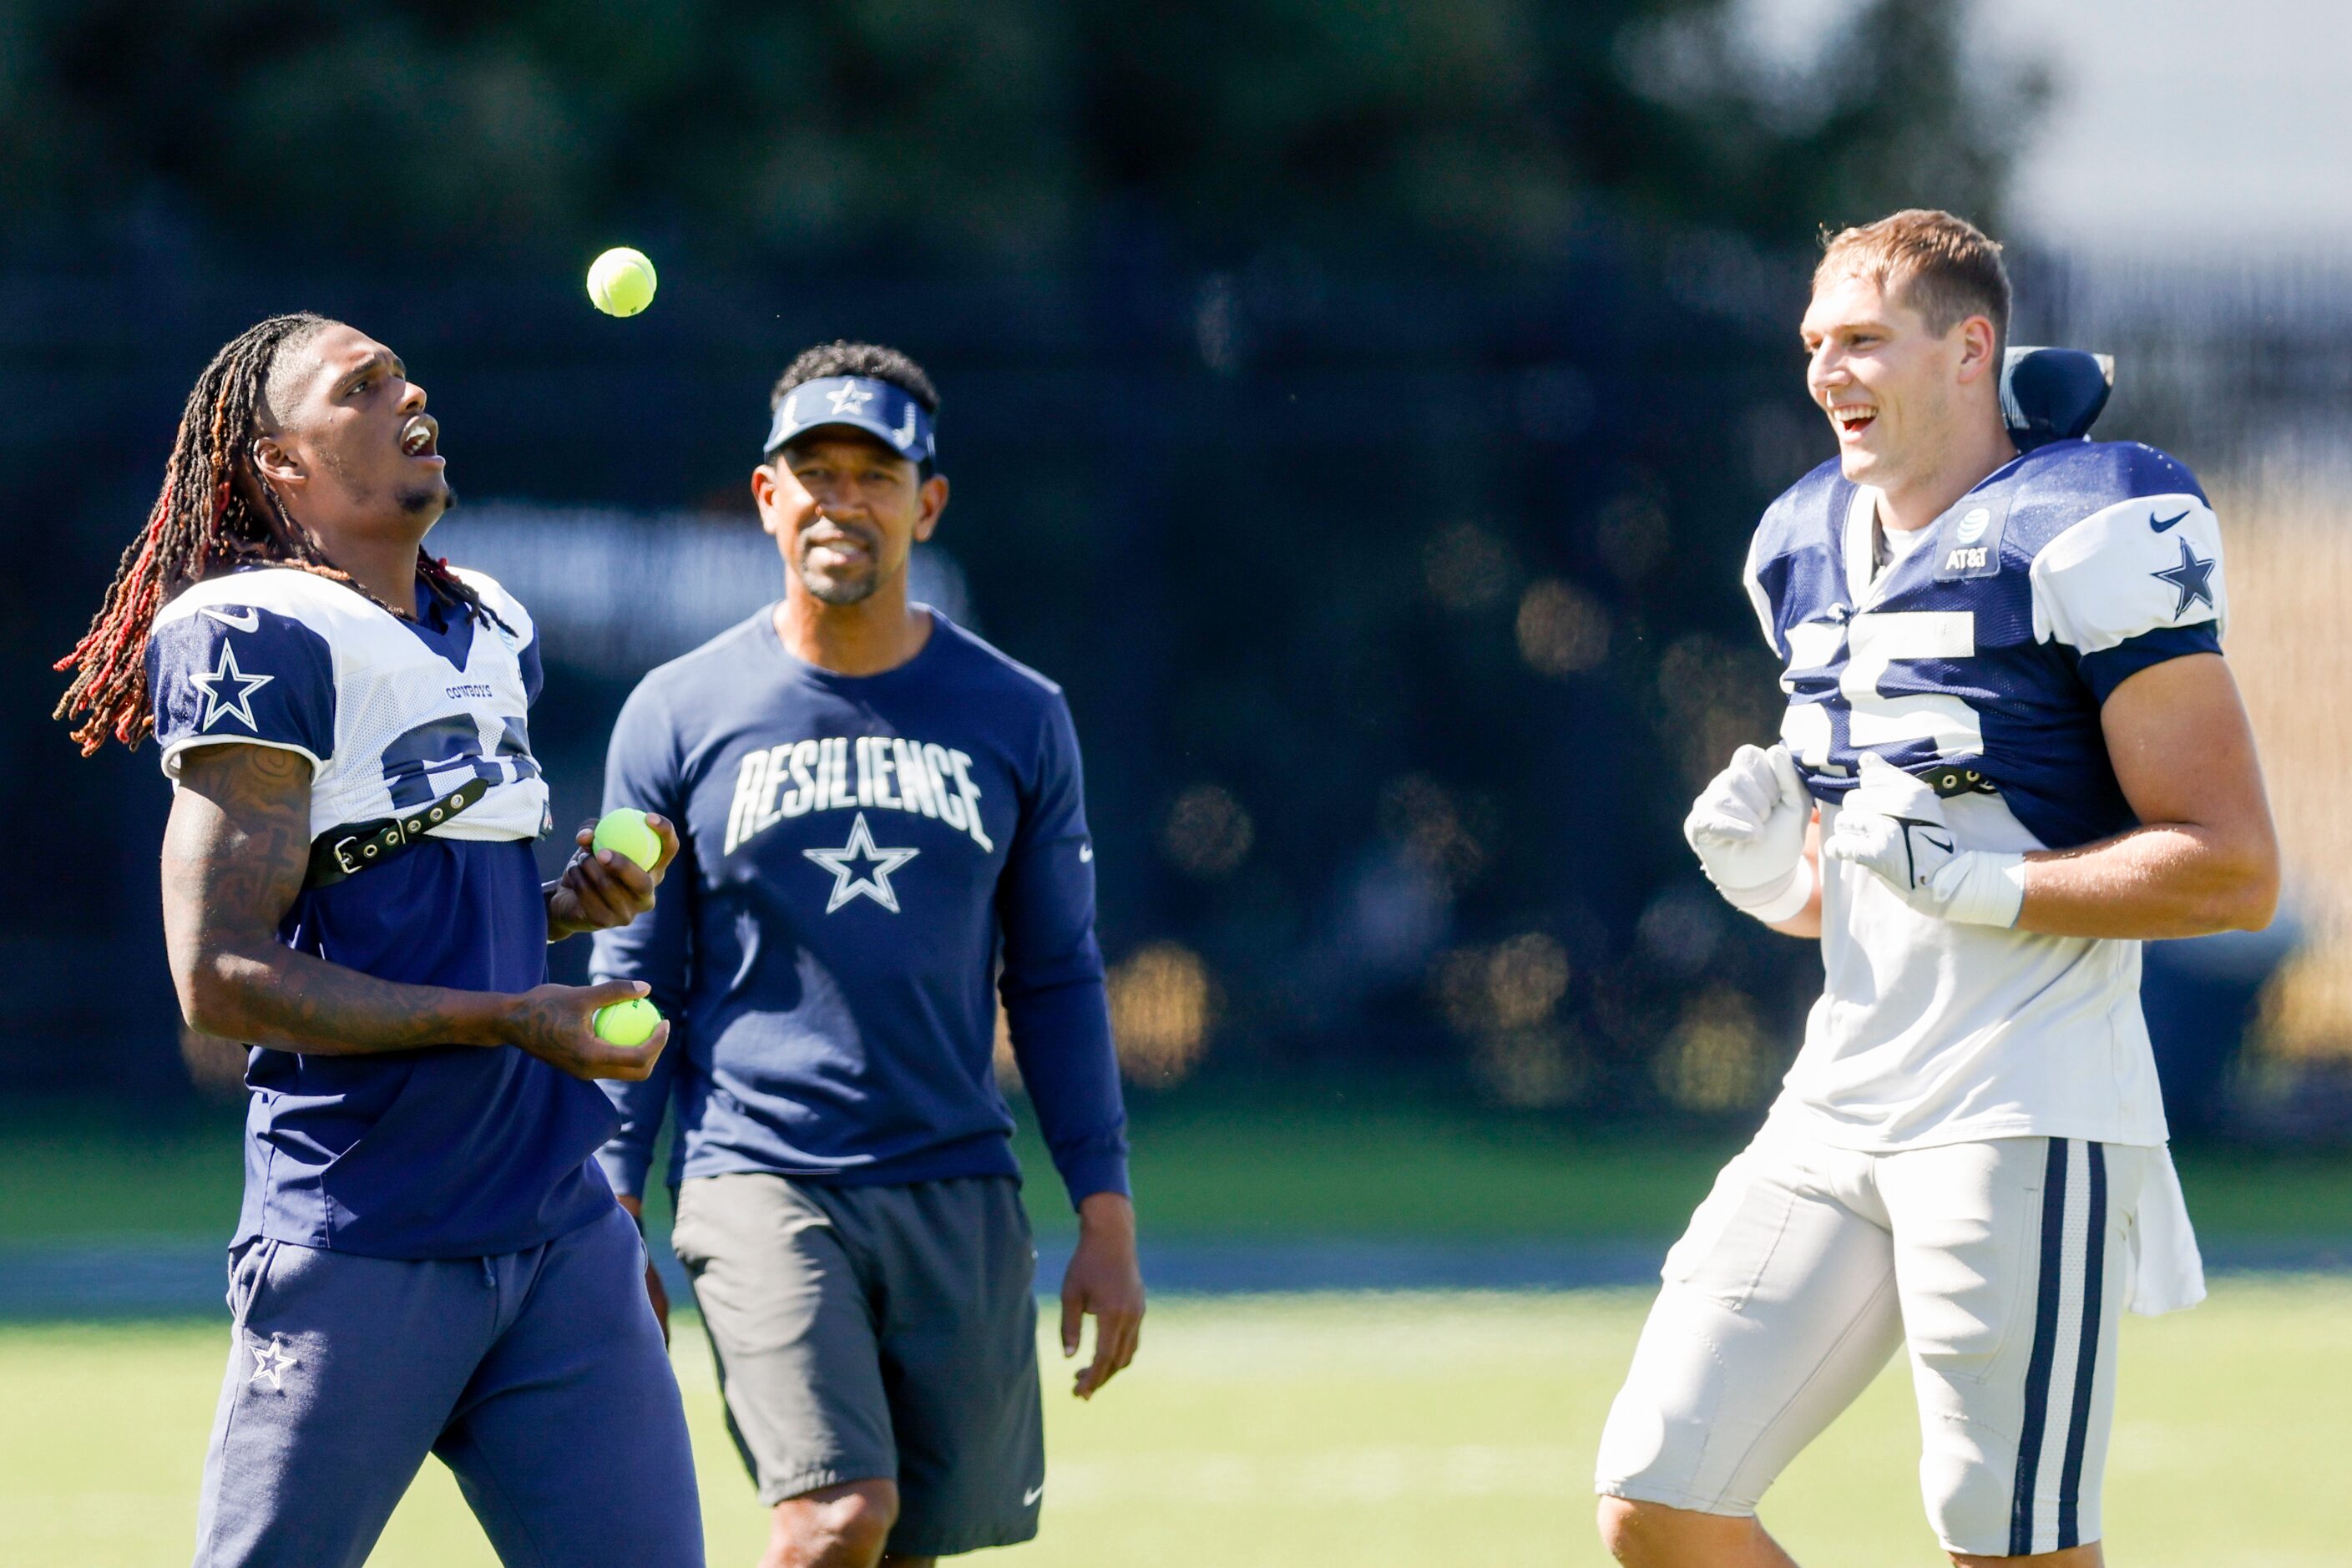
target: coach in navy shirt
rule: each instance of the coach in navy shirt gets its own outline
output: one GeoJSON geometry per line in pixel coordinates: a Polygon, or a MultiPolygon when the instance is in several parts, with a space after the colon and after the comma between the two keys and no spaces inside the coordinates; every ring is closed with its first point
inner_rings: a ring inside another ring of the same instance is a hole
{"type": "Polygon", "coordinates": [[[1076,741],[1061,689],[907,595],[908,556],[936,527],[948,486],[933,470],[936,395],[922,370],[895,350],[839,342],[804,353],[780,381],[754,498],[787,566],[782,601],[647,677],[625,707],[612,742],[605,797],[680,823],[684,841],[667,896],[647,918],[598,940],[598,976],[645,983],[678,1033],[652,1079],[607,1088],[625,1123],[602,1158],[625,1203],[640,1197],[664,1111],[677,1109],[677,1245],[710,1334],[739,1445],[773,1520],[769,1564],[908,1563],[1031,1538],[1045,1488],[1030,1239],[992,1059],[1000,995],[1015,1058],[1082,1230],[1063,1292],[1065,1352],[1075,1354],[1082,1315],[1097,1314],[1097,1352],[1076,1385],[1088,1396],[1132,1356],[1143,1305],[1125,1166],[1124,1122],[1094,922],[1094,879],[1076,741]]]}

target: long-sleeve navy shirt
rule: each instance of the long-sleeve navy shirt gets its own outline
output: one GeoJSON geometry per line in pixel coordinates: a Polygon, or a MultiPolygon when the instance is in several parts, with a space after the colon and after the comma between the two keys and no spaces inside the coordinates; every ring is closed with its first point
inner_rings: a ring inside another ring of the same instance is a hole
{"type": "Polygon", "coordinates": [[[1127,1188],[1125,1124],[1095,924],[1094,873],[1076,736],[1061,689],[935,613],[932,634],[914,659],[881,675],[848,678],[788,654],[767,610],[649,675],[625,705],[610,745],[604,805],[654,810],[681,826],[682,846],[651,915],[595,938],[596,976],[646,981],[674,1032],[656,1073],[643,1083],[604,1083],[625,1125],[599,1156],[618,1192],[642,1194],[662,1115],[674,1103],[680,1132],[670,1180],[752,1171],[861,1184],[1018,1173],[992,1061],[1000,993],[1016,1061],[1070,1199],[1127,1188]]]}

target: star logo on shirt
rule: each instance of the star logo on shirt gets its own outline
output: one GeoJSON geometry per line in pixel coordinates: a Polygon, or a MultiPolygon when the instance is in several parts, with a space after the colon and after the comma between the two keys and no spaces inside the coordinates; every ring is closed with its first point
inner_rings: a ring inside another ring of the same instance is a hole
{"type": "Polygon", "coordinates": [[[832,413],[835,416],[854,416],[861,413],[864,405],[873,399],[874,394],[853,384],[835,389],[825,394],[832,403],[832,413]]]}
{"type": "Polygon", "coordinates": [[[248,1386],[257,1383],[266,1375],[268,1379],[273,1392],[282,1392],[284,1373],[299,1363],[298,1359],[280,1345],[278,1335],[274,1334],[267,1344],[258,1344],[248,1347],[256,1361],[256,1368],[248,1379],[248,1386]]]}
{"type": "Polygon", "coordinates": [[[2193,603],[2200,602],[2209,608],[2217,608],[2209,582],[2217,565],[2217,561],[2197,556],[2185,537],[2179,541],[2180,558],[2179,565],[2151,574],[2156,579],[2165,582],[2177,589],[2179,598],[2173,616],[2177,620],[2193,603]]]}
{"type": "Polygon", "coordinates": [[[835,879],[825,911],[828,915],[858,897],[868,897],[892,913],[899,912],[899,907],[889,876],[920,854],[916,848],[877,848],[863,812],[856,814],[847,843],[839,849],[808,848],[803,854],[832,873],[835,879]],[[873,868],[862,875],[855,874],[852,868],[864,862],[873,868]]]}
{"type": "Polygon", "coordinates": [[[232,716],[257,733],[257,723],[249,705],[252,695],[277,678],[269,675],[244,675],[236,661],[232,645],[224,640],[220,649],[220,663],[214,671],[190,676],[191,683],[205,691],[205,710],[200,729],[208,730],[224,716],[232,716]],[[234,695],[223,696],[224,686],[235,686],[234,695]]]}

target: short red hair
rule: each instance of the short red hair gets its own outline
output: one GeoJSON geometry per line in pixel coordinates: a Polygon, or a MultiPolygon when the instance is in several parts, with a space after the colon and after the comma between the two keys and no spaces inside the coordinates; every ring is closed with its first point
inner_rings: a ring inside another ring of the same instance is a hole
{"type": "Polygon", "coordinates": [[[1940,335],[1969,316],[1983,314],[1993,324],[1997,344],[2007,343],[2012,291],[1999,244],[1966,220],[1938,209],[1906,209],[1869,224],[1823,235],[1823,255],[1812,279],[1815,292],[1830,276],[1857,276],[1873,281],[1889,298],[1918,312],[1931,331],[1940,335]]]}

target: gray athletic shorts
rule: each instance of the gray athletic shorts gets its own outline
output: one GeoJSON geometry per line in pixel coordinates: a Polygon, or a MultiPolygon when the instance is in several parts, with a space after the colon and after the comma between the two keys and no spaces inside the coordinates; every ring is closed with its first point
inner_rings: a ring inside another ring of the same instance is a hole
{"type": "Polygon", "coordinates": [[[894,1185],[845,1185],[745,1173],[688,1180],[679,1193],[673,1240],[709,1333],[732,1434],[764,1505],[850,1480],[894,1479],[901,1506],[887,1551],[907,1556],[949,1555],[1034,1538],[1045,1481],[1032,1237],[1013,1178],[968,1178],[894,1185]]]}

